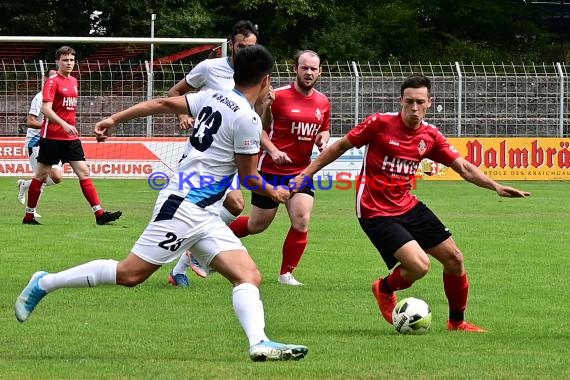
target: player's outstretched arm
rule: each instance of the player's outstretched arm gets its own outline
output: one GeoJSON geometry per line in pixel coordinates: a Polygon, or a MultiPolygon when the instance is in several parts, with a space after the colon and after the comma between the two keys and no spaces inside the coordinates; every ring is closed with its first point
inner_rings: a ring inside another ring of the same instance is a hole
{"type": "Polygon", "coordinates": [[[302,185],[306,183],[307,178],[312,178],[316,172],[323,168],[337,159],[345,152],[349,149],[354,148],[346,136],[344,136],[333,144],[324,149],[311,164],[304,169],[294,180],[289,183],[293,193],[302,187],[302,185]]]}
{"type": "Polygon", "coordinates": [[[94,132],[98,142],[103,142],[110,136],[114,127],[122,122],[128,121],[136,118],[158,114],[173,113],[178,113],[189,112],[185,97],[183,96],[176,97],[155,99],[137,104],[125,110],[116,113],[107,118],[102,120],[95,125],[94,132]]]}
{"type": "Polygon", "coordinates": [[[517,189],[513,187],[502,185],[496,182],[489,177],[478,168],[466,160],[462,157],[459,157],[450,164],[450,167],[456,171],[460,176],[469,182],[481,187],[496,191],[499,196],[506,197],[523,197],[530,196],[531,193],[517,189]]]}
{"type": "Polygon", "coordinates": [[[263,179],[257,170],[257,155],[236,154],[235,156],[239,179],[242,186],[251,191],[271,198],[274,201],[280,203],[284,203],[290,198],[290,191],[282,186],[275,186],[264,181],[263,179]]]}
{"type": "MultiPolygon", "coordinates": [[[[167,95],[169,97],[175,97],[184,95],[191,91],[197,91],[186,82],[186,78],[183,78],[168,90],[167,95]]],[[[187,130],[193,128],[194,119],[186,113],[178,113],[179,125],[180,130],[187,130]]]]}

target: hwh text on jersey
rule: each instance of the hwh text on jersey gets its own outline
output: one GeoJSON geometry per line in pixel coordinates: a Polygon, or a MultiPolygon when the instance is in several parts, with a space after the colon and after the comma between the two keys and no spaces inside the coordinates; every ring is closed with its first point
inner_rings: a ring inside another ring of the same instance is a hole
{"type": "Polygon", "coordinates": [[[298,122],[292,122],[291,127],[291,133],[298,135],[300,140],[303,139],[301,136],[305,136],[310,137],[314,136],[320,131],[321,124],[312,123],[298,122]]]}
{"type": "Polygon", "coordinates": [[[388,171],[392,173],[401,174],[408,174],[412,175],[415,174],[419,166],[419,161],[413,161],[396,157],[389,157],[387,154],[384,158],[382,165],[382,170],[388,171]]]}
{"type": "Polygon", "coordinates": [[[78,99],[77,97],[64,97],[62,103],[63,106],[66,107],[77,107],[78,99]]]}

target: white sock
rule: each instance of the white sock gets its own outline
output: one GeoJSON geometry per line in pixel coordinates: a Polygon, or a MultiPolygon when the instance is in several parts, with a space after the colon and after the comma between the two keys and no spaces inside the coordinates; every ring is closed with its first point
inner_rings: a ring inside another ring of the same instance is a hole
{"type": "Polygon", "coordinates": [[[235,216],[231,213],[224,207],[222,206],[220,209],[220,216],[221,218],[227,226],[228,225],[232,223],[232,222],[236,220],[237,216],[235,216]]]}
{"type": "Polygon", "coordinates": [[[118,261],[114,260],[96,260],[53,274],[48,274],[41,278],[37,284],[48,293],[61,288],[93,287],[99,285],[107,284],[112,285],[116,285],[116,276],[118,261]]]}
{"type": "Polygon", "coordinates": [[[186,251],[185,253],[181,255],[177,263],[173,269],[172,272],[174,275],[179,274],[186,274],[187,269],[190,267],[191,263],[190,258],[187,253],[186,251]]]}
{"type": "Polygon", "coordinates": [[[260,298],[259,290],[255,285],[248,283],[243,283],[233,288],[232,296],[234,311],[249,341],[249,345],[252,346],[260,342],[269,340],[264,331],[265,325],[263,304],[260,298]]]}

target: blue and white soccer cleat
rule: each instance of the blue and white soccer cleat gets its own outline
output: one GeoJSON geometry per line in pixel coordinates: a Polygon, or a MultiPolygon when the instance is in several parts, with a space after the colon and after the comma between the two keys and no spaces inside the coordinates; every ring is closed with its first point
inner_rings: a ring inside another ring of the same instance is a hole
{"type": "Polygon", "coordinates": [[[265,341],[250,347],[249,352],[250,358],[254,361],[275,361],[298,360],[304,358],[308,351],[307,347],[302,345],[286,344],[270,341],[265,341]]]}
{"type": "Polygon", "coordinates": [[[170,284],[174,286],[184,287],[188,287],[190,284],[189,280],[186,274],[178,274],[174,275],[172,271],[168,275],[167,279],[170,284]]]}
{"type": "Polygon", "coordinates": [[[14,309],[15,309],[15,315],[18,321],[22,322],[26,321],[29,316],[34,310],[38,304],[46,294],[44,290],[40,288],[38,283],[40,279],[49,273],[41,271],[33,274],[27,285],[17,298],[14,309]]]}

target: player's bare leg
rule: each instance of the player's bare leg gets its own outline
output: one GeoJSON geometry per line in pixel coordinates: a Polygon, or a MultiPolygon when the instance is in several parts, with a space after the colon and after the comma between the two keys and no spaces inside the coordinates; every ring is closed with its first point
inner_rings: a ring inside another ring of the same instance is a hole
{"type": "MultiPolygon", "coordinates": [[[[240,190],[233,190],[228,192],[225,199],[223,203],[223,207],[232,215],[234,219],[242,213],[245,207],[245,203],[243,195],[240,190]]],[[[223,220],[228,224],[232,222],[233,220],[229,221],[223,220]]]]}

